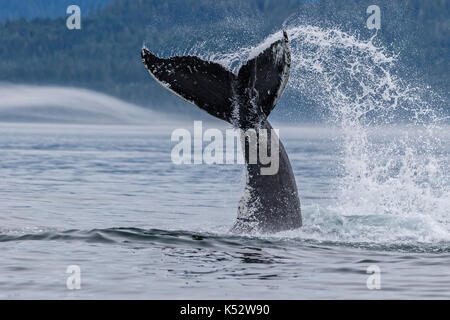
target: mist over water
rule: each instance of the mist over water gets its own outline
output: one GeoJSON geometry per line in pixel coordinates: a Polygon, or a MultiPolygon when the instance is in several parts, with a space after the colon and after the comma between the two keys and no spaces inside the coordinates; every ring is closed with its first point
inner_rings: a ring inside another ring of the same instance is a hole
{"type": "Polygon", "coordinates": [[[144,124],[156,120],[160,122],[167,118],[157,112],[137,106],[101,93],[85,89],[45,86],[16,85],[0,83],[0,122],[20,122],[57,123],[94,124],[144,124]]]}

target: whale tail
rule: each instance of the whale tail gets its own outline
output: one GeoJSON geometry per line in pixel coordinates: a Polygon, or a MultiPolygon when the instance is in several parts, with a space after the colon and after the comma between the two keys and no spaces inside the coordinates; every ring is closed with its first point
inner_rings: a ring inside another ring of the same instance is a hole
{"type": "MultiPolygon", "coordinates": [[[[264,45],[235,73],[214,62],[206,61],[194,56],[173,57],[166,59],[159,58],[145,48],[142,51],[142,59],[150,74],[164,87],[214,116],[228,122],[241,129],[264,129],[272,133],[272,128],[267,118],[279,100],[288,82],[290,67],[290,51],[287,32],[283,29],[283,36],[275,42],[264,45]]],[[[302,225],[301,211],[296,182],[287,154],[282,143],[271,137],[267,139],[266,151],[274,157],[276,171],[272,174],[261,174],[266,165],[259,158],[257,163],[251,163],[249,156],[250,141],[241,135],[245,142],[242,146],[245,156],[247,175],[247,185],[238,210],[238,218],[232,230],[239,233],[256,231],[273,232],[297,228],[302,225]]],[[[252,151],[260,148],[252,144],[252,151]]]]}
{"type": "Polygon", "coordinates": [[[162,86],[214,116],[242,128],[255,126],[255,122],[265,119],[274,108],[282,94],[288,81],[290,65],[290,51],[288,38],[286,30],[283,30],[283,37],[262,49],[242,66],[236,74],[217,63],[203,60],[194,56],[177,56],[165,59],[158,57],[146,48],[142,49],[141,55],[145,66],[149,72],[162,86]]]}

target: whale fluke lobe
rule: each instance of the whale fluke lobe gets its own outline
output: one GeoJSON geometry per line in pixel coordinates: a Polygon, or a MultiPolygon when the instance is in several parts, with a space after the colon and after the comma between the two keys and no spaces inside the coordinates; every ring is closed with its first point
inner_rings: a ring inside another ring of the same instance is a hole
{"type": "Polygon", "coordinates": [[[265,129],[268,133],[267,146],[268,153],[278,152],[278,172],[264,176],[261,169],[267,167],[259,157],[256,163],[250,162],[246,150],[249,150],[249,141],[242,137],[246,166],[247,183],[244,194],[239,204],[237,221],[232,230],[236,232],[275,232],[299,228],[302,224],[301,211],[296,182],[287,154],[281,141],[275,136],[271,140],[271,135],[275,135],[267,118],[279,100],[288,82],[291,59],[287,30],[283,30],[282,37],[274,42],[259,47],[236,74],[217,63],[203,60],[194,56],[171,57],[166,59],[160,58],[145,48],[141,52],[143,62],[148,71],[162,86],[216,117],[226,121],[242,130],[255,129],[258,138],[257,147],[259,151],[260,130],[265,129]]]}
{"type": "Polygon", "coordinates": [[[289,44],[286,31],[283,31],[283,38],[276,41],[249,60],[242,66],[237,75],[217,63],[203,60],[194,56],[177,56],[164,59],[158,57],[146,48],[142,49],[141,55],[145,66],[149,72],[161,85],[212,115],[235,125],[236,111],[238,111],[240,120],[238,127],[253,127],[253,122],[259,120],[261,115],[268,116],[275,106],[282,94],[289,78],[290,60],[289,44]]]}
{"type": "Polygon", "coordinates": [[[141,53],[143,61],[150,74],[163,86],[173,92],[212,115],[226,121],[230,122],[232,117],[232,85],[235,75],[219,64],[202,60],[200,58],[193,56],[172,57],[167,59],[161,59],[148,50],[144,48],[141,53]]]}
{"type": "Polygon", "coordinates": [[[261,107],[265,115],[268,116],[274,108],[282,94],[287,84],[289,77],[291,58],[288,38],[286,30],[283,30],[283,38],[273,43],[267,48],[260,52],[256,51],[256,56],[247,61],[240,69],[238,75],[239,80],[242,90],[254,89],[257,93],[257,97],[256,104],[261,107]]]}

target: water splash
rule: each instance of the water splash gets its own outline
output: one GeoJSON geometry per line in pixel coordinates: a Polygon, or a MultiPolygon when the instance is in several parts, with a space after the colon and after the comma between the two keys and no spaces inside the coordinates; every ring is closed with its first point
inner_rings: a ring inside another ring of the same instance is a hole
{"type": "MultiPolygon", "coordinates": [[[[335,181],[338,192],[336,202],[325,210],[311,210],[315,213],[306,217],[305,227],[300,235],[320,238],[347,241],[381,241],[411,240],[427,242],[450,241],[450,214],[449,165],[446,147],[440,137],[445,130],[441,126],[445,117],[441,116],[442,102],[430,87],[413,80],[401,67],[398,54],[390,52],[377,42],[376,35],[368,39],[333,28],[325,28],[309,25],[297,25],[288,29],[292,53],[292,66],[289,87],[290,94],[299,97],[297,108],[302,108],[303,97],[313,101],[326,117],[328,123],[341,129],[343,134],[337,138],[341,149],[339,178],[335,181]]],[[[281,35],[278,31],[266,39],[261,46],[243,48],[232,53],[210,55],[209,58],[235,71],[257,50],[281,35]]]]}
{"type": "Polygon", "coordinates": [[[294,63],[290,85],[303,96],[307,96],[329,112],[328,121],[340,127],[343,133],[341,140],[341,175],[336,182],[339,191],[337,203],[333,206],[352,226],[356,220],[361,223],[357,229],[368,240],[379,241],[406,238],[422,241],[450,240],[448,203],[450,199],[448,187],[448,164],[442,155],[443,145],[438,133],[441,117],[431,91],[409,83],[397,74],[397,56],[388,52],[384,47],[375,45],[376,38],[362,40],[353,35],[334,29],[323,29],[313,26],[299,26],[290,30],[294,63]],[[395,123],[396,131],[390,131],[386,128],[395,123]]]}

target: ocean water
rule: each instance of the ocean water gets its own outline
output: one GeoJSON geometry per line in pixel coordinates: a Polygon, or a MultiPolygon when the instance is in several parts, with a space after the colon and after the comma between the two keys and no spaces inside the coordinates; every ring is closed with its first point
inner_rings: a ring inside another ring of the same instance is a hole
{"type": "MultiPolygon", "coordinates": [[[[290,126],[276,125],[290,157],[300,192],[304,221],[303,229],[268,235],[236,235],[229,232],[237,214],[237,204],[244,188],[243,167],[239,165],[174,165],[169,155],[175,143],[170,141],[170,134],[180,123],[161,127],[141,126],[20,124],[2,123],[0,130],[0,298],[15,299],[111,299],[322,299],[326,298],[375,299],[450,299],[450,200],[447,185],[430,185],[425,173],[434,173],[443,181],[447,178],[450,149],[448,127],[434,133],[444,141],[434,154],[423,154],[418,158],[445,165],[438,174],[437,167],[408,168],[413,155],[397,153],[397,158],[410,160],[390,167],[381,163],[364,177],[354,177],[347,150],[345,130],[326,127],[290,126]],[[66,285],[67,267],[75,264],[81,269],[81,290],[69,290],[66,285]],[[375,265],[380,269],[380,289],[368,290],[368,268],[375,265]],[[392,172],[381,174],[382,168],[392,172]],[[410,178],[408,170],[416,170],[410,178]]],[[[407,130],[411,149],[418,131],[395,128],[375,128],[366,135],[379,149],[387,150],[390,143],[407,130]]],[[[184,126],[188,129],[194,124],[186,122],[184,126]]],[[[392,154],[386,151],[386,158],[392,159],[392,154]]]]}
{"type": "MultiPolygon", "coordinates": [[[[300,193],[304,226],[300,229],[270,235],[258,234],[235,235],[229,232],[237,215],[237,207],[244,188],[244,168],[240,165],[175,165],[171,160],[171,134],[176,127],[192,130],[193,122],[187,119],[172,121],[173,116],[143,110],[122,101],[84,90],[61,88],[11,86],[0,88],[4,98],[0,103],[0,291],[0,298],[121,299],[415,299],[450,299],[450,131],[448,125],[448,103],[422,81],[403,68],[396,52],[389,52],[375,37],[368,39],[336,29],[297,23],[288,26],[292,57],[290,78],[283,101],[270,118],[280,134],[291,161],[300,193]],[[298,124],[297,110],[304,108],[304,101],[310,101],[323,116],[322,125],[316,127],[298,124]],[[80,269],[81,289],[67,289],[68,267],[76,265],[80,269]],[[370,285],[375,278],[379,280],[379,290],[370,285]]],[[[234,70],[280,36],[280,31],[256,47],[239,48],[223,53],[210,52],[201,44],[190,52],[234,70]]],[[[225,128],[223,124],[212,122],[204,126],[225,128]]]]}

